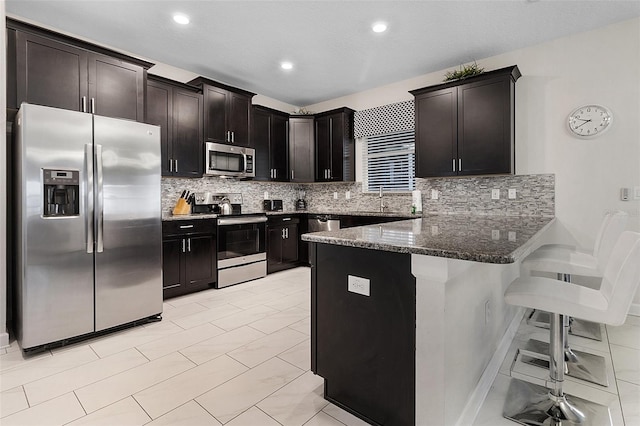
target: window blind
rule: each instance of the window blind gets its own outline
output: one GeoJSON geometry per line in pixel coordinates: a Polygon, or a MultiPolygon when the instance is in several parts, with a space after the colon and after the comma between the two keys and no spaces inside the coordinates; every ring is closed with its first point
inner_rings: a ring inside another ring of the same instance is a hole
{"type": "Polygon", "coordinates": [[[363,187],[368,192],[376,192],[382,187],[384,191],[397,192],[403,192],[412,191],[415,187],[415,155],[414,130],[395,133],[369,136],[365,139],[363,153],[364,177],[365,183],[363,187]]]}

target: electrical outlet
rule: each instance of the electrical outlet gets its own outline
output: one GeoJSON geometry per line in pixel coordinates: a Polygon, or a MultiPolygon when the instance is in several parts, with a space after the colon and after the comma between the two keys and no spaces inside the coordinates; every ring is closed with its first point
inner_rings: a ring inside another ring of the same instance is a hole
{"type": "Polygon", "coordinates": [[[491,196],[492,200],[499,200],[500,198],[500,190],[498,189],[492,189],[491,196]]]}
{"type": "Polygon", "coordinates": [[[623,201],[628,201],[630,196],[630,189],[628,188],[621,188],[620,193],[620,199],[623,201]]]}
{"type": "Polygon", "coordinates": [[[508,198],[511,199],[516,199],[516,189],[514,188],[510,188],[508,191],[508,198]]]}
{"type": "Polygon", "coordinates": [[[264,200],[268,200],[269,198],[269,193],[268,191],[264,191],[264,200]]]}
{"type": "Polygon", "coordinates": [[[351,197],[350,191],[346,191],[345,194],[345,199],[349,200],[351,197]]]}
{"type": "Polygon", "coordinates": [[[634,186],[634,197],[636,200],[640,199],[640,186],[636,186],[635,188],[634,186]]]}
{"type": "Polygon", "coordinates": [[[508,241],[513,242],[517,241],[516,240],[516,232],[514,231],[509,231],[508,234],[508,241]]]}
{"type": "Polygon", "coordinates": [[[439,196],[438,190],[434,189],[432,189],[431,192],[431,199],[434,200],[438,200],[439,196]]]}
{"type": "Polygon", "coordinates": [[[500,231],[498,230],[492,230],[491,233],[492,240],[499,240],[500,238],[500,231]]]}
{"type": "Polygon", "coordinates": [[[491,320],[492,313],[491,310],[491,305],[490,300],[487,300],[485,303],[485,325],[489,324],[489,323],[491,320]]]}
{"type": "Polygon", "coordinates": [[[432,236],[434,236],[438,235],[439,232],[438,225],[431,225],[431,232],[432,236]]]}
{"type": "Polygon", "coordinates": [[[333,192],[333,197],[336,201],[338,198],[338,194],[337,192],[333,192]]]}

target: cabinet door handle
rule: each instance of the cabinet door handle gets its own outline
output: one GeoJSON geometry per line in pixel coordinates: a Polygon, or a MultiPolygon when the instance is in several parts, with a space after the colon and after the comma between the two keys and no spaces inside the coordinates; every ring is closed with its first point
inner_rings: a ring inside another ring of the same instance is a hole
{"type": "Polygon", "coordinates": [[[234,143],[235,143],[235,134],[232,130],[231,135],[231,142],[234,143]]]}
{"type": "Polygon", "coordinates": [[[460,157],[458,160],[458,171],[461,172],[462,170],[462,161],[460,157]]]}
{"type": "Polygon", "coordinates": [[[95,114],[96,113],[95,98],[91,98],[91,113],[95,114]]]}
{"type": "Polygon", "coordinates": [[[457,171],[456,170],[456,160],[455,158],[452,160],[453,164],[453,172],[457,171]]]}
{"type": "Polygon", "coordinates": [[[291,180],[295,179],[294,178],[294,170],[291,170],[291,180]]]}
{"type": "Polygon", "coordinates": [[[188,252],[191,252],[191,240],[189,237],[187,241],[188,252]]]}
{"type": "Polygon", "coordinates": [[[289,237],[289,231],[288,233],[289,229],[287,228],[285,228],[285,231],[286,239],[290,238],[289,237]]]}
{"type": "Polygon", "coordinates": [[[290,218],[283,218],[282,221],[289,221],[292,219],[290,218]]]}
{"type": "Polygon", "coordinates": [[[175,172],[178,172],[178,160],[176,160],[178,159],[174,160],[175,164],[175,172]]]}
{"type": "Polygon", "coordinates": [[[170,172],[173,172],[173,160],[171,159],[169,159],[170,172]]]}
{"type": "Polygon", "coordinates": [[[182,252],[185,253],[186,251],[186,242],[184,238],[182,241],[182,252]]]}
{"type": "Polygon", "coordinates": [[[284,227],[281,231],[281,238],[284,239],[285,239],[285,231],[284,227]]]}
{"type": "Polygon", "coordinates": [[[194,225],[192,224],[190,225],[180,225],[179,228],[182,229],[189,229],[194,227],[194,225]]]}
{"type": "Polygon", "coordinates": [[[274,178],[277,178],[277,169],[274,169],[274,178]]]}
{"type": "Polygon", "coordinates": [[[81,112],[87,112],[87,98],[86,96],[82,96],[81,101],[82,105],[81,106],[81,112]]]}

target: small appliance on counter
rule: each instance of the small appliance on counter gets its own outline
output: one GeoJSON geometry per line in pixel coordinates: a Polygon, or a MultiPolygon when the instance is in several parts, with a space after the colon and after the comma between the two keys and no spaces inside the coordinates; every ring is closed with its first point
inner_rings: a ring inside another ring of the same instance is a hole
{"type": "Polygon", "coordinates": [[[295,204],[297,212],[298,211],[306,211],[307,209],[307,203],[305,199],[305,191],[300,190],[299,193],[299,197],[296,202],[295,204]]]}
{"type": "Polygon", "coordinates": [[[218,193],[204,192],[202,193],[195,193],[194,201],[192,207],[192,214],[206,214],[232,215],[242,214],[242,194],[238,193],[218,193]]]}
{"type": "Polygon", "coordinates": [[[263,209],[266,211],[282,211],[283,209],[283,200],[274,199],[272,200],[264,200],[263,203],[263,209]]]}
{"type": "Polygon", "coordinates": [[[193,202],[194,194],[186,190],[184,190],[176,203],[172,212],[173,215],[186,215],[191,213],[193,202]]]}

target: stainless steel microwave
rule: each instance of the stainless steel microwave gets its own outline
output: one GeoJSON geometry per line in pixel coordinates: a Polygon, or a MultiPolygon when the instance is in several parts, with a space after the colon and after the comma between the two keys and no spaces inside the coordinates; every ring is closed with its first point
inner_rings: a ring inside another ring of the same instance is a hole
{"type": "Polygon", "coordinates": [[[255,177],[255,170],[254,166],[255,160],[255,149],[223,144],[206,142],[205,145],[205,175],[210,176],[241,178],[250,178],[255,177]]]}

